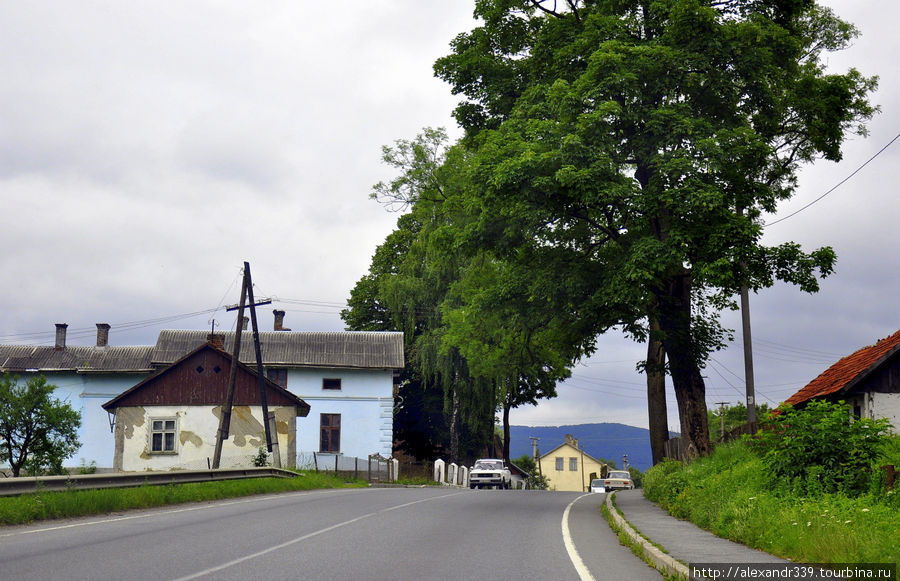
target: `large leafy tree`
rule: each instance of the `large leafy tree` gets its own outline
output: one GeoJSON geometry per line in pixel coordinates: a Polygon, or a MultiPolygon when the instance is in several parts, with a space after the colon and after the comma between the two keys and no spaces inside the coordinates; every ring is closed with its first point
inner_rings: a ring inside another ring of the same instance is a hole
{"type": "Polygon", "coordinates": [[[80,444],[77,438],[77,431],[81,424],[81,415],[68,404],[53,397],[55,386],[48,384],[43,376],[32,376],[24,384],[11,374],[3,374],[0,380],[0,428],[0,461],[8,462],[15,478],[24,470],[35,475],[46,473],[55,474],[63,473],[63,461],[78,449],[80,444]]]}
{"type": "Polygon", "coordinates": [[[450,459],[485,452],[493,446],[495,412],[502,409],[504,457],[509,455],[509,413],[512,408],[554,396],[556,381],[568,376],[573,354],[568,337],[577,319],[570,312],[568,320],[545,307],[551,299],[577,287],[575,276],[562,279],[558,269],[552,274],[566,285],[552,285],[549,279],[535,277],[536,263],[523,270],[519,264],[499,260],[495,254],[465,239],[471,210],[462,203],[470,198],[463,192],[472,182],[468,175],[470,153],[461,146],[446,149],[446,135],[440,130],[427,129],[413,141],[401,140],[383,150],[383,160],[399,170],[397,178],[376,185],[373,197],[390,208],[411,210],[398,220],[398,227],[377,250],[368,274],[357,283],[343,317],[349,328],[376,330],[398,328],[406,331],[408,360],[396,422],[397,435],[407,450],[421,456],[436,452],[444,435],[450,459]],[[434,392],[443,392],[443,423],[433,411],[434,392]]]}
{"type": "Polygon", "coordinates": [[[464,165],[465,153],[463,149],[447,150],[447,135],[441,130],[427,128],[413,140],[400,140],[383,149],[383,161],[399,171],[394,179],[375,185],[372,197],[390,209],[410,211],[398,218],[398,226],[377,249],[368,273],[355,286],[342,317],[351,330],[403,330],[406,338],[407,364],[401,382],[394,434],[405,450],[421,458],[445,452],[453,462],[476,453],[490,442],[493,432],[493,399],[489,380],[473,376],[458,349],[443,343],[444,329],[441,305],[464,263],[466,257],[445,250],[440,241],[442,228],[453,219],[454,209],[444,204],[448,189],[459,187],[460,166],[464,165]]]}
{"type": "Polygon", "coordinates": [[[799,166],[819,158],[840,160],[840,144],[848,132],[864,133],[862,122],[875,112],[866,99],[876,82],[853,69],[843,74],[826,74],[820,57],[828,51],[842,49],[857,31],[811,0],[480,0],[474,10],[482,25],[454,39],[451,54],[437,61],[435,71],[465,97],[455,113],[471,150],[471,187],[460,191],[467,199],[458,203],[477,219],[464,230],[469,240],[503,261],[522,264],[539,256],[543,274],[555,267],[595,274],[592,287],[574,309],[569,294],[545,306],[592,320],[581,328],[590,333],[617,323],[638,338],[659,341],[665,352],[678,403],[682,433],[697,454],[710,451],[702,371],[708,354],[728,339],[717,318],[743,283],[757,290],[781,279],[812,293],[819,277],[832,272],[835,256],[829,247],[806,253],[793,243],[768,248],[761,243],[761,214],[792,195],[799,166]]]}

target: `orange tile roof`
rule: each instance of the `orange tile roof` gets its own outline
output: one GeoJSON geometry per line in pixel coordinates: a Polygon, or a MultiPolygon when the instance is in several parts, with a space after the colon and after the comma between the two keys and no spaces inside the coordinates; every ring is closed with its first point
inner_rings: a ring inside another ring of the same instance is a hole
{"type": "Polygon", "coordinates": [[[795,405],[816,397],[824,396],[835,393],[848,386],[856,380],[864,377],[876,368],[891,355],[900,350],[900,330],[892,335],[880,340],[876,344],[860,349],[852,354],[841,359],[784,402],[795,405]]]}

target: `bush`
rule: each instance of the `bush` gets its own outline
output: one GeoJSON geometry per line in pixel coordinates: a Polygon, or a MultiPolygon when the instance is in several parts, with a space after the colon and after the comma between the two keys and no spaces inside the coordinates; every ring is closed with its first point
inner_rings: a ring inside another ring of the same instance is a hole
{"type": "Polygon", "coordinates": [[[885,419],[852,418],[848,406],[842,402],[811,401],[805,408],[797,410],[789,406],[763,420],[760,432],[749,438],[750,446],[759,456],[764,464],[783,485],[792,488],[795,493],[815,495],[822,493],[844,492],[849,496],[857,496],[869,490],[873,473],[872,468],[889,438],[890,423],[885,419]]]}
{"type": "Polygon", "coordinates": [[[266,447],[258,447],[258,452],[252,459],[254,467],[265,467],[269,466],[269,455],[266,447]]]}

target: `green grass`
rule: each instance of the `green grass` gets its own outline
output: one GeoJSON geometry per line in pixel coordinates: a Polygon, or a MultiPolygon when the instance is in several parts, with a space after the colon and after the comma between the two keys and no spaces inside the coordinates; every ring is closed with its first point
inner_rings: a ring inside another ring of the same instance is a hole
{"type": "Polygon", "coordinates": [[[216,500],[254,495],[304,490],[368,486],[364,481],[348,481],[330,474],[310,472],[298,474],[295,478],[261,478],[156,486],[149,485],[132,488],[40,492],[13,497],[0,497],[0,525],[24,524],[45,519],[69,518],[134,509],[143,509],[182,503],[216,500]]]}
{"type": "Polygon", "coordinates": [[[645,495],[679,518],[684,518],[720,536],[794,561],[831,563],[900,562],[900,544],[897,540],[900,529],[900,492],[885,491],[876,478],[871,491],[854,498],[841,494],[816,493],[809,483],[799,486],[774,481],[762,463],[742,441],[716,448],[715,454],[684,466],[676,462],[666,462],[653,468],[644,475],[645,495]]]}

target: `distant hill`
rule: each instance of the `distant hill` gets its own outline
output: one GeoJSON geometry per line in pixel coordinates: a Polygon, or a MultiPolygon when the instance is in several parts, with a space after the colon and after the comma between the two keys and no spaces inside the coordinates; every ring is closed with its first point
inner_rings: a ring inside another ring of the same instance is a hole
{"type": "Polygon", "coordinates": [[[616,466],[621,468],[624,454],[628,455],[628,462],[644,472],[652,465],[652,458],[649,437],[649,430],[616,423],[599,423],[548,427],[511,426],[510,456],[514,459],[526,454],[532,455],[532,437],[540,438],[538,445],[540,454],[544,454],[564,443],[566,434],[572,434],[583,447],[584,452],[590,456],[616,462],[616,466]]]}

